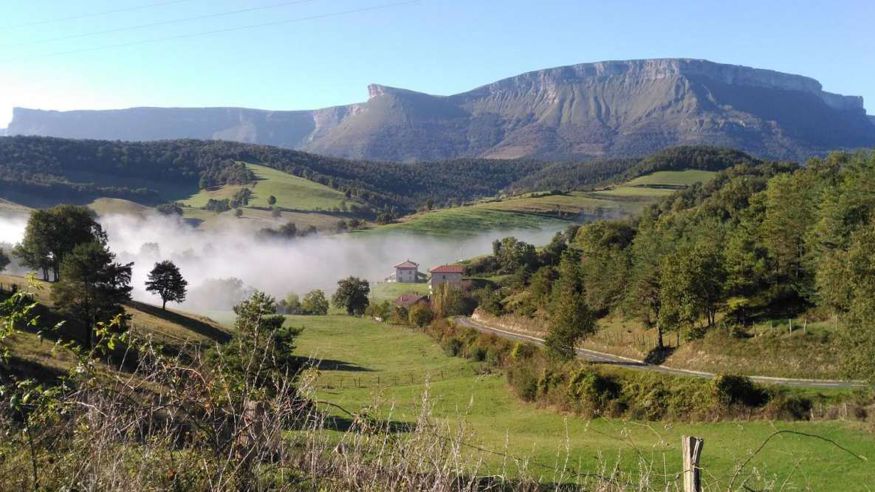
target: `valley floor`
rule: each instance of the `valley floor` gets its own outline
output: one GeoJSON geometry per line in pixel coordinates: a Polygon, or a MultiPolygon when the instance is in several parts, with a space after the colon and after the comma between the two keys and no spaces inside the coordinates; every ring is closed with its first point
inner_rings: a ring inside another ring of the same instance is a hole
{"type": "MultiPolygon", "coordinates": [[[[868,459],[875,457],[875,436],[855,423],[834,421],[796,422],[743,421],[708,423],[648,422],[613,419],[586,419],[521,402],[512,394],[501,374],[485,372],[481,364],[445,355],[431,338],[415,330],[342,316],[288,318],[291,325],[304,327],[296,352],[322,360],[315,378],[319,398],[355,413],[367,407],[370,414],[395,421],[400,429],[417,421],[425,400],[430,419],[444,425],[445,432],[462,432],[465,437],[464,457],[475,474],[537,475],[546,481],[573,480],[576,474],[611,471],[615,466],[658,488],[677,482],[680,469],[680,436],[693,435],[705,438],[703,462],[706,489],[725,489],[739,465],[773,433],[784,430],[815,434],[832,440],[868,459]]],[[[864,484],[875,482],[875,467],[823,440],[787,433],[775,435],[740,473],[735,483],[746,480],[746,486],[756,489],[773,484],[770,488],[866,490],[864,484]]],[[[345,413],[331,406],[337,418],[345,418],[345,413]]]]}

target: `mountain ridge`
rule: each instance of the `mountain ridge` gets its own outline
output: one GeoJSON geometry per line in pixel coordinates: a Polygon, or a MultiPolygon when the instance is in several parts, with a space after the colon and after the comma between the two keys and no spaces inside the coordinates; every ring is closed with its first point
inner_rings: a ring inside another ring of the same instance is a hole
{"type": "Polygon", "coordinates": [[[45,111],[16,108],[7,134],[126,140],[157,140],[181,138],[217,139],[273,145],[344,158],[401,161],[421,161],[471,157],[508,158],[619,157],[641,155],[674,145],[703,144],[735,147],[764,157],[799,159],[838,148],[875,146],[875,122],[865,112],[862,98],[826,92],[817,80],[805,76],[694,59],[670,58],[586,63],[526,72],[453,95],[439,96],[378,84],[369,84],[367,101],[313,110],[278,111],[242,108],[135,108],[112,110],[45,111]]]}

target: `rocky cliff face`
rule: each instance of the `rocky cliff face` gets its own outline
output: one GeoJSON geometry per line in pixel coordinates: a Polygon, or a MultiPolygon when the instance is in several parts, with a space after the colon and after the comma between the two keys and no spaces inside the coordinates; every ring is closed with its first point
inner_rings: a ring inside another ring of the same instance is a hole
{"type": "Polygon", "coordinates": [[[224,139],[281,146],[342,157],[405,161],[473,157],[515,158],[522,157],[622,156],[648,153],[664,147],[681,144],[709,144],[730,146],[766,157],[795,159],[839,148],[875,146],[875,125],[864,111],[862,98],[827,93],[815,79],[767,70],[686,59],[663,59],[590,63],[530,72],[453,96],[436,96],[378,85],[368,86],[369,99],[363,103],[311,111],[267,111],[233,108],[135,108],[126,110],[53,112],[16,109],[8,134],[30,134],[77,138],[148,140],[175,138],[224,139]]]}

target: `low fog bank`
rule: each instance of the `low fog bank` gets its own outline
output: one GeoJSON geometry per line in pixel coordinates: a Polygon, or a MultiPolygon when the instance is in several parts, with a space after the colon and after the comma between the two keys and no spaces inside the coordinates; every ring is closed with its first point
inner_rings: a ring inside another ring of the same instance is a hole
{"type": "MultiPolygon", "coordinates": [[[[252,230],[239,220],[230,219],[214,230],[196,230],[177,218],[154,215],[139,217],[124,215],[112,215],[99,218],[108,235],[109,246],[120,262],[134,262],[133,281],[135,299],[155,303],[159,299],[143,290],[147,275],[157,261],[169,259],[178,265],[189,284],[189,298],[181,307],[194,310],[216,310],[227,309],[254,289],[263,290],[280,299],[291,291],[302,295],[312,289],[323,289],[329,294],[334,290],[337,280],[351,275],[361,277],[373,282],[381,281],[393,271],[393,265],[408,259],[419,263],[421,272],[431,267],[491,252],[491,244],[494,239],[512,235],[524,241],[539,245],[547,243],[559,228],[555,227],[539,230],[486,231],[480,236],[448,239],[402,233],[380,234],[347,234],[298,238],[287,241],[257,238],[252,230]]],[[[14,243],[19,241],[23,233],[24,223],[0,220],[0,242],[14,243]]]]}
{"type": "Polygon", "coordinates": [[[19,263],[18,259],[10,254],[14,245],[20,241],[24,234],[27,220],[27,216],[16,215],[10,216],[0,215],[0,248],[12,262],[1,272],[6,274],[21,275],[28,273],[30,270],[19,263]]]}

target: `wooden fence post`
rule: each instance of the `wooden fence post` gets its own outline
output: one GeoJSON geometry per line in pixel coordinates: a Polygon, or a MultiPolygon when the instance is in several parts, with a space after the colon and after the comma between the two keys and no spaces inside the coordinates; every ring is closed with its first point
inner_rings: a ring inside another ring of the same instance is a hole
{"type": "Polygon", "coordinates": [[[690,436],[682,436],[683,476],[684,488],[684,492],[701,492],[700,472],[699,463],[703,445],[703,439],[690,436]]]}

